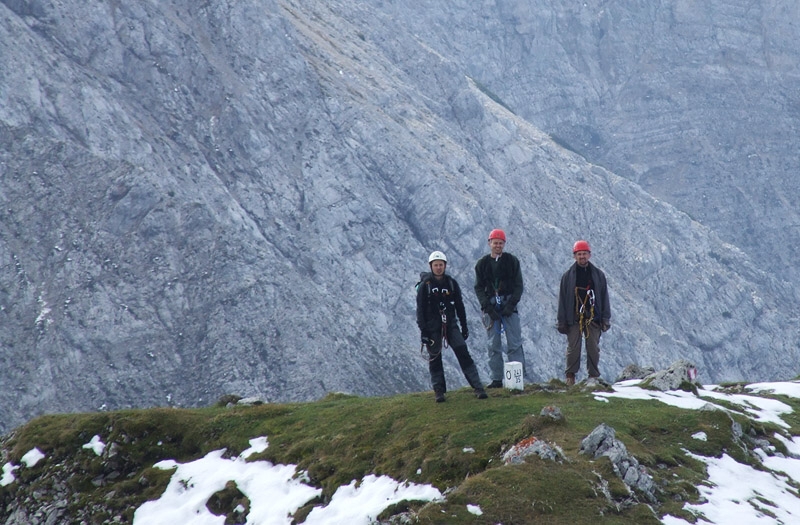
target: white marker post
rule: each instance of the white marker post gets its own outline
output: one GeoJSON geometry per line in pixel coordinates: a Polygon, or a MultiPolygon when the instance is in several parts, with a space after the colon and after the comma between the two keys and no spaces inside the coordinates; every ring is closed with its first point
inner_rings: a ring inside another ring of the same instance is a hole
{"type": "Polygon", "coordinates": [[[513,361],[505,362],[505,371],[503,381],[503,386],[508,389],[517,390],[524,390],[523,367],[521,362],[513,361]]]}

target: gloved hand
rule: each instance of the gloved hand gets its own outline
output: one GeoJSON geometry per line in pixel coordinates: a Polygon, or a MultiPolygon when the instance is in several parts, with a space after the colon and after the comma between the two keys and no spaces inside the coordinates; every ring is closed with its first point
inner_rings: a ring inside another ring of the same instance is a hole
{"type": "Polygon", "coordinates": [[[511,304],[505,304],[502,310],[502,315],[503,317],[507,317],[511,316],[514,312],[515,307],[511,304]]]}
{"type": "Polygon", "coordinates": [[[605,320],[601,322],[601,328],[602,332],[605,332],[609,330],[611,326],[610,321],[605,320]]]}
{"type": "Polygon", "coordinates": [[[461,330],[461,334],[463,338],[466,341],[468,339],[469,335],[469,331],[466,325],[464,325],[461,330]]]}
{"type": "Polygon", "coordinates": [[[434,346],[435,342],[433,339],[428,337],[424,334],[422,334],[421,337],[421,341],[422,345],[430,347],[434,346]]]}
{"type": "Polygon", "coordinates": [[[568,325],[564,324],[558,324],[557,327],[557,331],[562,334],[568,334],[569,330],[569,329],[568,325]]]}

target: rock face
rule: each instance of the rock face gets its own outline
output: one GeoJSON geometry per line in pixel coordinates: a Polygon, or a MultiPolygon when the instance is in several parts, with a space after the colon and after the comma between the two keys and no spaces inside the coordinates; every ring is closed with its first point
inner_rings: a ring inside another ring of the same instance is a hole
{"type": "Polygon", "coordinates": [[[694,364],[685,360],[679,360],[670,365],[668,369],[655,372],[645,377],[641,383],[643,387],[650,388],[662,391],[678,390],[685,385],[691,385],[695,384],[696,368],[694,364]]]}
{"type": "Polygon", "coordinates": [[[635,457],[628,453],[627,448],[622,441],[617,439],[615,430],[604,423],[602,423],[581,441],[580,453],[596,459],[602,457],[608,457],[614,471],[631,490],[635,489],[637,493],[643,495],[645,499],[651,502],[657,501],[655,493],[657,489],[652,476],[647,470],[635,457]]]}
{"type": "MultiPolygon", "coordinates": [[[[538,380],[562,376],[564,340],[554,329],[558,277],[571,264],[570,247],[578,237],[591,240],[594,261],[609,277],[614,327],[602,337],[601,371],[610,378],[631,361],[663,367],[681,357],[696,363],[702,381],[782,379],[796,375],[798,327],[791,269],[782,267],[798,234],[794,184],[786,184],[798,162],[787,131],[796,129],[795,87],[798,7],[788,1],[739,14],[731,2],[692,7],[684,3],[584,3],[582,8],[534,2],[452,3],[249,1],[221,4],[171,0],[155,3],[88,3],[69,0],[59,3],[0,1],[0,431],[44,412],[165,405],[204,406],[227,392],[268,401],[313,399],[333,390],[371,396],[430,388],[414,321],[413,284],[433,248],[447,252],[450,272],[467,292],[471,353],[487,378],[472,269],[490,229],[501,226],[509,236],[508,250],[520,258],[527,287],[520,306],[528,365],[538,380]]],[[[452,354],[446,357],[450,387],[464,384],[452,354]]]]}
{"type": "Polygon", "coordinates": [[[456,0],[444,6],[434,0],[407,5],[401,1],[381,2],[391,14],[407,23],[422,42],[445,50],[512,110],[592,162],[636,182],[650,194],[677,207],[747,253],[759,266],[779,274],[789,284],[800,277],[790,248],[800,242],[800,187],[796,183],[800,157],[793,155],[800,118],[800,107],[797,103],[800,59],[796,44],[800,34],[800,4],[791,0],[770,0],[756,4],[744,0],[697,2],[655,0],[650,2],[589,0],[575,4],[536,1],[500,0],[484,3],[456,0]]]}

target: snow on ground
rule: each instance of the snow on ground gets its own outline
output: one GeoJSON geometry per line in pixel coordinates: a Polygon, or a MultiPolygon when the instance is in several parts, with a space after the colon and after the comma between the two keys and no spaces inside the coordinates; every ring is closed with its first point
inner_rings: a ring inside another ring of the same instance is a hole
{"type": "MultiPolygon", "coordinates": [[[[275,465],[267,461],[246,461],[249,457],[268,448],[267,436],[250,440],[251,446],[238,457],[225,459],[223,450],[214,451],[199,459],[184,464],[169,460],[158,462],[155,467],[174,471],[168,487],[158,500],[146,502],[135,511],[133,525],[223,525],[225,518],[211,513],[205,505],[210,497],[232,480],[250,501],[250,510],[246,521],[247,525],[290,524],[292,514],[321,493],[321,489],[306,484],[307,478],[293,465],[275,465]]],[[[702,457],[686,451],[686,455],[707,464],[708,481],[699,487],[701,502],[685,505],[684,509],[694,514],[699,525],[781,524],[800,523],[800,497],[795,487],[800,485],[800,437],[777,433],[774,437],[785,445],[789,455],[777,454],[775,450],[755,450],[764,468],[759,470],[737,462],[727,454],[717,458],[702,457]]],[[[389,477],[370,475],[339,488],[326,506],[314,507],[305,521],[308,525],[349,524],[371,524],[377,515],[391,505],[403,500],[436,501],[444,498],[434,486],[395,481],[389,477]]],[[[613,384],[613,392],[595,392],[595,399],[608,403],[609,398],[652,399],[685,409],[715,409],[740,412],[757,421],[773,423],[782,428],[789,428],[781,417],[791,412],[791,407],[782,401],[745,394],[727,394],[712,386],[698,389],[698,395],[682,391],[659,392],[640,388],[638,379],[613,384]],[[725,406],[714,402],[725,400],[725,406]]],[[[800,381],[750,384],[744,389],[753,393],[764,393],[800,398],[800,381]]],[[[0,487],[15,482],[15,471],[21,467],[7,462],[2,468],[0,487]]],[[[35,447],[21,458],[26,467],[32,467],[45,456],[35,447]]],[[[99,435],[82,447],[101,454],[105,446],[99,435]]],[[[674,516],[665,516],[662,521],[665,525],[689,525],[687,521],[674,516]]],[[[469,504],[467,511],[481,516],[480,506],[469,504]]],[[[705,433],[697,432],[691,437],[705,440],[705,433]]]]}
{"type": "MultiPolygon", "coordinates": [[[[775,434],[776,438],[786,446],[789,457],[758,449],[754,451],[761,459],[764,470],[758,470],[748,465],[739,463],[726,454],[719,458],[699,456],[686,451],[686,455],[707,464],[708,482],[698,488],[702,499],[700,503],[684,505],[684,509],[694,514],[699,525],[755,524],[786,525],[800,522],[800,498],[795,487],[800,484],[800,437],[775,434]]],[[[607,402],[609,398],[652,399],[677,407],[691,409],[710,408],[728,411],[737,411],[757,421],[773,423],[785,429],[790,426],[780,417],[793,411],[790,406],[778,400],[743,394],[728,394],[718,391],[716,385],[698,389],[698,395],[682,391],[665,392],[646,390],[638,387],[639,379],[613,384],[614,392],[595,392],[595,398],[607,402]],[[736,405],[738,409],[715,404],[713,400],[723,400],[736,405]]],[[[762,383],[747,385],[744,389],[755,393],[764,393],[800,398],[800,381],[774,383],[762,383]]],[[[688,521],[668,515],[661,520],[666,525],[689,525],[688,521]]]]}
{"type": "Polygon", "coordinates": [[[89,443],[83,445],[82,448],[91,450],[98,456],[102,455],[106,445],[102,441],[100,435],[95,435],[90,441],[89,443]]]}
{"type": "MultiPolygon", "coordinates": [[[[157,463],[156,468],[176,469],[166,490],[160,499],[145,503],[135,511],[133,525],[223,525],[224,517],[213,515],[205,504],[213,494],[223,489],[228,481],[233,480],[251,502],[246,524],[290,524],[294,513],[301,507],[322,493],[322,490],[303,483],[303,472],[298,473],[294,465],[274,465],[267,461],[245,461],[249,456],[266,449],[267,439],[263,437],[251,441],[251,447],[235,459],[222,458],[224,450],[213,451],[197,461],[181,464],[171,460],[157,463]]],[[[398,482],[385,476],[368,475],[359,483],[353,482],[336,490],[327,506],[313,508],[304,522],[309,525],[345,523],[369,525],[386,507],[404,500],[428,501],[441,499],[441,493],[432,486],[398,482]]]]}

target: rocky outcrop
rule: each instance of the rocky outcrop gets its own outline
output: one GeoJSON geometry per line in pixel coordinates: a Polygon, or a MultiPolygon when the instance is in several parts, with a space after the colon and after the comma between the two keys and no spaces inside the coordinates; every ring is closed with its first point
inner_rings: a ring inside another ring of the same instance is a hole
{"type": "MultiPolygon", "coordinates": [[[[561,462],[565,460],[564,454],[560,447],[556,444],[547,442],[534,436],[529,436],[510,447],[503,455],[502,458],[505,465],[524,463],[529,456],[538,456],[540,459],[561,462]]],[[[547,424],[551,424],[564,421],[564,415],[560,408],[551,404],[542,408],[538,417],[547,424]]]]}
{"type": "Polygon", "coordinates": [[[696,388],[697,369],[694,364],[686,360],[681,359],[675,362],[667,369],[655,372],[646,376],[641,383],[641,387],[664,391],[675,390],[683,388],[696,388]]]}
{"type": "Polygon", "coordinates": [[[585,438],[581,442],[580,453],[593,458],[607,457],[611,463],[614,471],[631,490],[643,496],[647,501],[654,502],[658,501],[655,493],[657,489],[652,477],[644,466],[640,465],[637,459],[627,452],[627,447],[615,437],[616,433],[614,429],[603,423],[597,427],[585,438]]]}
{"type": "Polygon", "coordinates": [[[617,378],[615,382],[625,381],[635,379],[642,379],[656,372],[652,366],[643,367],[636,364],[630,364],[624,368],[617,378]]]}
{"type": "Polygon", "coordinates": [[[618,377],[616,382],[637,379],[642,380],[638,383],[644,388],[663,391],[667,391],[683,389],[689,389],[695,391],[700,383],[697,379],[698,375],[698,369],[693,363],[685,359],[678,359],[667,368],[657,371],[651,366],[644,367],[634,364],[626,366],[618,377]]]}

